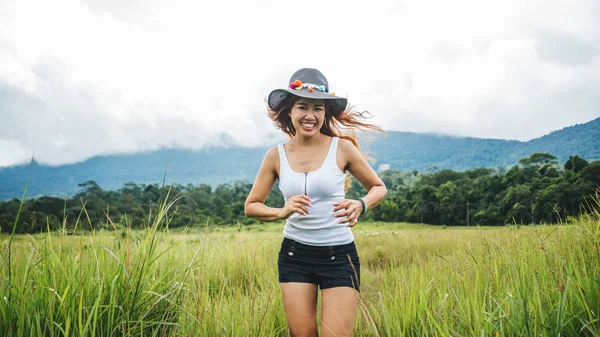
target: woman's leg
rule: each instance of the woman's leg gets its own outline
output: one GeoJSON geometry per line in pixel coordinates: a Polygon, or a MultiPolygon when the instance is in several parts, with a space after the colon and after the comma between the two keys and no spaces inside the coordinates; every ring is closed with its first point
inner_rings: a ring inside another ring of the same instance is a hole
{"type": "Polygon", "coordinates": [[[332,336],[341,337],[348,337],[353,335],[358,301],[358,293],[353,287],[335,287],[322,290],[322,309],[321,332],[321,337],[328,337],[332,336]]]}
{"type": "Polygon", "coordinates": [[[286,282],[281,284],[284,308],[291,337],[318,337],[318,333],[316,321],[317,305],[317,285],[309,283],[286,282]]]}

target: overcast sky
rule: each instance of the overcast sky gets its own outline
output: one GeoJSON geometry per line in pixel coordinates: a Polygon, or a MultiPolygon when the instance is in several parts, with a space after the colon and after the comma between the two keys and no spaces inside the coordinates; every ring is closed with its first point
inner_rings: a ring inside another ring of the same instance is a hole
{"type": "Polygon", "coordinates": [[[481,0],[303,1],[57,0],[1,0],[0,5],[0,167],[28,162],[34,152],[38,162],[54,165],[77,162],[95,155],[175,147],[200,148],[232,141],[249,147],[275,143],[281,134],[266,116],[263,99],[275,88],[285,87],[291,74],[300,67],[319,68],[329,80],[332,90],[346,97],[360,109],[374,113],[373,121],[388,130],[442,133],[474,137],[529,140],[567,126],[590,121],[600,115],[600,0],[481,0]]]}

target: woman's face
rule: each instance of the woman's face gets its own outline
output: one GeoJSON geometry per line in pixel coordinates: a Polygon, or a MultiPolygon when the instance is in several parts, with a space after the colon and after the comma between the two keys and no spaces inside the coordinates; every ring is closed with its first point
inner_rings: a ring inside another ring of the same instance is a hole
{"type": "Polygon", "coordinates": [[[310,137],[319,132],[325,120],[325,109],[324,100],[317,100],[304,98],[300,98],[292,107],[290,113],[291,120],[297,135],[302,135],[306,137],[310,137]]]}

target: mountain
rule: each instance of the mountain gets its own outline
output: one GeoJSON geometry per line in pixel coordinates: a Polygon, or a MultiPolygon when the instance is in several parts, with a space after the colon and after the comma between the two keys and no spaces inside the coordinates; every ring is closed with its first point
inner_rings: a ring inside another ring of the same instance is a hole
{"type": "Polygon", "coordinates": [[[475,167],[503,167],[515,165],[519,159],[524,158],[535,152],[546,152],[557,156],[559,163],[563,163],[572,155],[577,155],[588,160],[600,160],[600,117],[590,122],[564,128],[539,138],[524,142],[509,140],[487,139],[418,133],[398,132],[389,132],[387,139],[381,138],[367,145],[376,153],[377,164],[387,163],[392,168],[425,170],[431,168],[463,170],[475,167]]]}
{"type": "MultiPolygon", "coordinates": [[[[250,148],[232,147],[199,151],[181,149],[156,151],[126,155],[115,155],[94,157],[80,163],[53,167],[38,164],[18,166],[0,169],[0,200],[19,198],[28,179],[31,174],[27,195],[31,197],[42,195],[68,196],[78,192],[80,183],[93,180],[106,190],[118,190],[125,182],[146,183],[161,183],[166,170],[168,184],[175,183],[183,185],[205,183],[214,186],[239,180],[253,181],[267,148],[250,148]]],[[[548,152],[558,157],[559,163],[563,163],[572,155],[578,155],[588,160],[600,160],[600,117],[590,122],[561,129],[539,138],[524,142],[510,140],[484,139],[433,134],[390,131],[384,136],[362,142],[361,148],[375,159],[373,167],[423,171],[431,168],[463,170],[476,167],[505,167],[515,165],[520,158],[524,158],[535,152],[548,152]]]]}

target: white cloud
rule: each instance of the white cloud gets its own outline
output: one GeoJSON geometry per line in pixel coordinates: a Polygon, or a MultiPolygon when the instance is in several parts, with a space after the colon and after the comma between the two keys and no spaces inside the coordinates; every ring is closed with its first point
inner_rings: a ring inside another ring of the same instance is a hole
{"type": "Polygon", "coordinates": [[[28,151],[21,146],[19,142],[13,141],[6,141],[0,139],[0,167],[6,166],[10,166],[18,162],[22,162],[24,158],[31,157],[33,154],[28,151]]]}
{"type": "Polygon", "coordinates": [[[316,67],[323,71],[338,94],[347,95],[352,103],[375,114],[374,120],[388,130],[430,131],[489,138],[530,139],[568,125],[589,121],[600,114],[597,109],[600,80],[600,6],[595,0],[563,1],[520,0],[500,1],[311,1],[293,2],[271,1],[139,1],[61,0],[52,2],[21,0],[0,3],[0,144],[2,148],[0,167],[29,161],[33,150],[41,163],[58,164],[83,160],[93,155],[144,150],[175,146],[197,148],[222,144],[227,139],[250,147],[268,143],[281,136],[265,115],[263,99],[273,88],[284,86],[292,72],[301,67],[316,67]]]}

